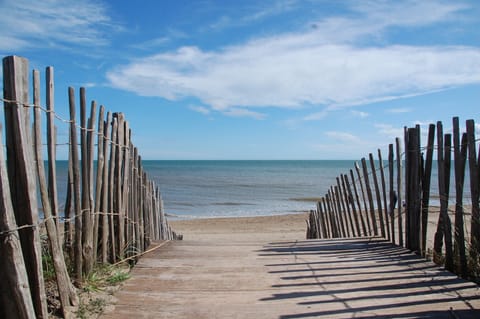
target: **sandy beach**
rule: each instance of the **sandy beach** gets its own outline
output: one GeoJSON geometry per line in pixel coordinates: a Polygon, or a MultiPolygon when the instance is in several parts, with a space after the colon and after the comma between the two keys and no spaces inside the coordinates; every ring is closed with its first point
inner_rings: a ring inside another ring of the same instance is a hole
{"type": "Polygon", "coordinates": [[[227,242],[225,241],[236,242],[300,240],[305,239],[306,233],[306,221],[308,217],[308,212],[302,213],[284,215],[253,217],[219,218],[208,218],[185,220],[177,220],[168,222],[177,233],[184,235],[184,240],[212,241],[227,242]]]}

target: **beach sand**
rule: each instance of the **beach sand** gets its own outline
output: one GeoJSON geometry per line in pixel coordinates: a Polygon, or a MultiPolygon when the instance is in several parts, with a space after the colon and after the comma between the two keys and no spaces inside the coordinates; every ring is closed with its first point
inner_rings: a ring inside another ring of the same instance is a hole
{"type": "Polygon", "coordinates": [[[252,217],[218,218],[210,218],[186,220],[180,220],[168,221],[172,228],[179,234],[183,234],[184,240],[188,240],[230,242],[245,242],[299,240],[305,239],[307,226],[306,221],[308,218],[308,212],[295,214],[271,216],[252,217]]]}

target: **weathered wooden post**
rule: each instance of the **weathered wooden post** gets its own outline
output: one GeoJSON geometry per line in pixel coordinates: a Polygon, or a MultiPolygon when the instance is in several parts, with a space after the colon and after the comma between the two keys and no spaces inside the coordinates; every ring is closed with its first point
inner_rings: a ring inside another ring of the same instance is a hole
{"type": "Polygon", "coordinates": [[[453,117],[453,141],[454,145],[455,181],[456,202],[455,206],[454,249],[455,253],[458,257],[456,268],[456,272],[466,279],[468,273],[465,243],[464,224],[463,197],[465,174],[467,151],[467,133],[462,134],[461,145],[460,141],[459,117],[453,117]]]}
{"type": "Polygon", "coordinates": [[[57,231],[57,226],[54,220],[54,215],[52,211],[50,199],[48,195],[48,189],[42,152],[41,129],[40,91],[40,80],[38,71],[34,71],[33,75],[34,81],[34,133],[35,155],[35,161],[37,165],[37,172],[41,198],[43,206],[44,220],[46,226],[50,249],[54,266],[57,286],[63,314],[65,318],[69,318],[72,314],[72,307],[78,303],[78,299],[74,288],[71,283],[66,264],[61,243],[57,231]]]}
{"type": "Polygon", "coordinates": [[[378,182],[373,154],[371,152],[369,155],[370,166],[371,164],[372,175],[374,183],[375,191],[377,203],[377,208],[380,225],[381,236],[386,239],[385,224],[383,214],[381,195],[380,192],[378,182]]]}
{"type": "Polygon", "coordinates": [[[76,113],[75,104],[74,89],[69,86],[69,99],[70,121],[70,140],[71,158],[73,174],[73,192],[75,220],[75,232],[74,255],[74,266],[76,279],[79,284],[83,281],[82,234],[82,227],[83,219],[82,221],[81,190],[81,181],[78,150],[76,120],[75,111],[76,113]]]}
{"type": "Polygon", "coordinates": [[[398,231],[399,245],[402,246],[404,245],[404,240],[402,211],[403,207],[402,194],[403,189],[402,188],[402,175],[403,177],[402,168],[402,164],[401,147],[400,138],[396,138],[396,157],[397,179],[397,196],[398,206],[397,204],[398,210],[398,231]]]}
{"type": "Polygon", "coordinates": [[[28,275],[31,293],[37,318],[47,318],[48,315],[42,269],[42,263],[38,221],[37,193],[34,168],[33,149],[31,144],[30,121],[28,109],[28,76],[29,68],[27,59],[16,56],[10,56],[3,59],[3,86],[4,92],[3,96],[5,100],[4,107],[6,130],[7,165],[13,208],[18,226],[25,226],[19,232],[20,239],[28,275]]]}

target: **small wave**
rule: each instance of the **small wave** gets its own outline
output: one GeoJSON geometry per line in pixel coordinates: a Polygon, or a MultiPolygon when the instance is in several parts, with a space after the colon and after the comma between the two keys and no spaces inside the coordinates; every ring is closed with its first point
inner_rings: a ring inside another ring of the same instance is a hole
{"type": "Polygon", "coordinates": [[[293,201],[310,202],[317,202],[321,200],[321,198],[319,197],[302,197],[300,198],[289,198],[289,200],[293,201]]]}
{"type": "Polygon", "coordinates": [[[217,202],[219,203],[214,203],[211,205],[222,206],[255,206],[255,204],[249,203],[230,202],[229,202],[217,202]]]}

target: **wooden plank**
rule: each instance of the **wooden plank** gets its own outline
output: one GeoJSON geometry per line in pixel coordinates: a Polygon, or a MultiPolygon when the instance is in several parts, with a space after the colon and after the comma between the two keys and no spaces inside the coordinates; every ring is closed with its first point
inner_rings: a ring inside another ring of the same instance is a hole
{"type": "Polygon", "coordinates": [[[397,185],[398,213],[397,211],[398,231],[399,245],[402,246],[404,245],[403,223],[402,212],[403,207],[402,196],[402,164],[401,147],[400,138],[396,138],[396,159],[397,181],[397,185]]]}
{"type": "Polygon", "coordinates": [[[75,225],[74,261],[74,270],[77,283],[80,284],[83,280],[82,236],[83,220],[82,216],[81,193],[81,181],[78,148],[76,124],[74,88],[69,87],[69,99],[70,121],[70,144],[72,156],[71,160],[73,169],[73,195],[74,203],[75,225]]]}
{"type": "Polygon", "coordinates": [[[368,170],[365,157],[361,159],[361,160],[363,172],[363,177],[367,194],[369,204],[371,221],[372,221],[373,230],[373,234],[376,236],[379,236],[377,223],[375,215],[375,209],[373,201],[373,197],[369,179],[368,174],[368,170]]]}
{"type": "MultiPolygon", "coordinates": [[[[374,184],[376,199],[377,205],[376,209],[380,226],[380,231],[382,238],[386,238],[385,224],[383,216],[383,211],[381,197],[378,181],[377,175],[376,172],[375,161],[372,153],[369,153],[369,160],[371,168],[372,176],[372,177],[374,184]]],[[[372,217],[372,219],[374,218],[376,217],[372,217]]]]}
{"type": "Polygon", "coordinates": [[[464,221],[463,198],[467,150],[467,133],[462,134],[461,144],[460,141],[459,117],[453,117],[453,132],[454,154],[455,191],[456,197],[455,208],[454,245],[455,255],[458,255],[458,262],[456,266],[455,272],[461,275],[461,277],[466,278],[468,274],[466,252],[465,244],[464,221]]]}
{"type": "Polygon", "coordinates": [[[471,244],[470,255],[473,260],[476,260],[480,254],[480,208],[479,203],[480,187],[479,172],[480,174],[479,165],[477,162],[475,131],[475,125],[474,120],[466,120],[466,128],[468,148],[468,158],[470,177],[470,186],[472,206],[471,229],[471,244]]]}
{"type": "Polygon", "coordinates": [[[363,236],[367,236],[367,234],[368,234],[366,225],[365,220],[363,217],[363,214],[359,197],[356,185],[356,183],[353,170],[351,168],[350,171],[350,175],[352,182],[353,190],[354,188],[355,199],[357,203],[359,219],[361,223],[363,234],[363,236]]]}
{"type": "Polygon", "coordinates": [[[391,241],[394,244],[396,244],[395,227],[395,223],[394,212],[397,201],[397,195],[394,189],[394,148],[393,144],[389,144],[388,160],[389,176],[389,206],[388,213],[390,217],[391,241]]]}
{"type": "Polygon", "coordinates": [[[39,107],[40,103],[40,75],[38,71],[34,71],[33,75],[34,89],[34,135],[35,157],[36,166],[42,205],[43,205],[44,221],[46,228],[49,241],[49,245],[56,277],[56,281],[61,305],[61,310],[65,319],[73,315],[72,307],[78,304],[78,300],[75,289],[71,284],[60,240],[57,232],[57,228],[52,211],[48,190],[47,180],[45,174],[44,160],[42,154],[43,150],[41,136],[41,111],[39,107]]]}
{"type": "Polygon", "coordinates": [[[2,231],[0,233],[0,279],[2,284],[0,286],[0,317],[5,318],[14,313],[19,318],[35,318],[36,316],[31,294],[27,272],[16,222],[14,212],[13,206],[10,195],[10,189],[3,149],[3,139],[0,129],[0,228],[2,231]]]}
{"type": "Polygon", "coordinates": [[[360,168],[357,162],[355,162],[355,169],[357,174],[358,182],[359,183],[362,196],[362,200],[364,205],[364,209],[365,215],[364,213],[366,223],[368,230],[368,234],[369,236],[373,235],[372,231],[372,227],[369,218],[369,211],[366,196],[365,198],[365,193],[363,183],[363,179],[360,172],[360,168]]]}
{"type": "Polygon", "coordinates": [[[31,294],[37,318],[47,318],[48,315],[42,269],[40,239],[38,226],[38,218],[37,195],[32,144],[31,140],[29,118],[25,106],[29,105],[28,100],[28,60],[17,56],[11,56],[3,58],[3,72],[4,106],[7,158],[7,165],[12,202],[16,220],[18,226],[28,226],[18,231],[28,275],[31,294]]]}
{"type": "Polygon", "coordinates": [[[430,123],[429,128],[427,143],[426,156],[424,168],[422,176],[422,196],[421,229],[421,253],[425,258],[427,251],[427,246],[426,248],[427,238],[427,229],[428,225],[429,205],[430,189],[431,179],[431,175],[433,159],[434,142],[435,136],[435,125],[430,123]]]}

